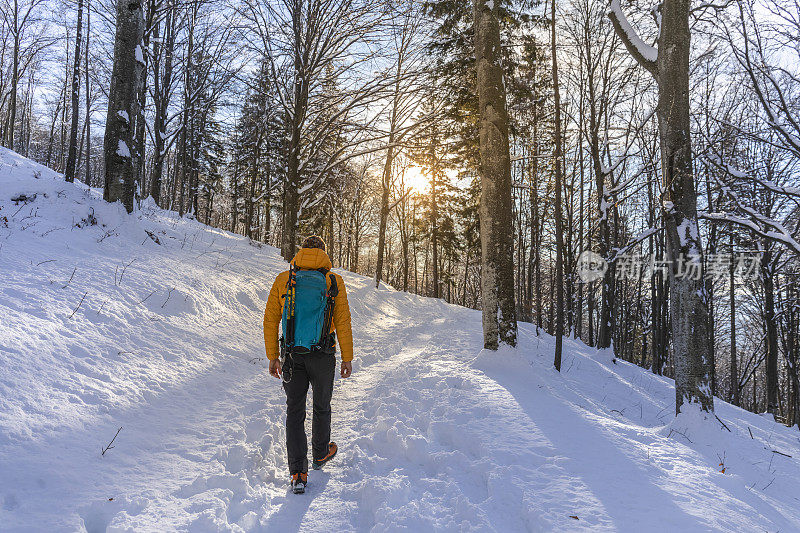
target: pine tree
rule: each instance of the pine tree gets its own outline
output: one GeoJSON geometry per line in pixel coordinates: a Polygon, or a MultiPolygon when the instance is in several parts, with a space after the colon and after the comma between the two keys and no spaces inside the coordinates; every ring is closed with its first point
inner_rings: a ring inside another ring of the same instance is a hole
{"type": "MultiPolygon", "coordinates": [[[[442,100],[443,116],[447,137],[454,141],[449,151],[449,159],[469,168],[477,168],[479,164],[479,127],[478,96],[476,91],[477,75],[475,60],[473,4],[462,0],[426,0],[425,9],[434,26],[433,36],[428,47],[431,57],[431,66],[440,88],[437,96],[442,100]]],[[[529,13],[538,2],[521,2],[514,0],[496,0],[495,4],[498,14],[501,47],[498,60],[503,72],[509,109],[521,109],[535,101],[534,88],[529,82],[532,73],[533,63],[537,58],[534,28],[539,19],[529,13]]],[[[521,117],[509,112],[509,130],[511,135],[523,134],[527,129],[521,117]]]]}
{"type": "Polygon", "coordinates": [[[239,136],[236,146],[234,177],[231,182],[231,194],[235,201],[234,212],[242,217],[239,221],[245,224],[243,233],[252,239],[261,234],[262,240],[269,241],[273,230],[271,210],[278,191],[285,178],[286,158],[286,124],[278,102],[269,72],[269,64],[264,61],[248,82],[249,87],[236,128],[239,136]],[[264,214],[263,222],[256,220],[256,214],[262,210],[264,214]]]}

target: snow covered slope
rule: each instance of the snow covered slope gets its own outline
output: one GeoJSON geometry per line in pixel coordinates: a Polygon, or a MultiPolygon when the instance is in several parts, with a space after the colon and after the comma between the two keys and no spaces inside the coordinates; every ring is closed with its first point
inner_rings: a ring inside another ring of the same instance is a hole
{"type": "Polygon", "coordinates": [[[102,203],[97,192],[63,182],[55,173],[0,149],[0,531],[338,531],[447,530],[556,531],[799,531],[800,523],[800,433],[718,401],[718,414],[727,427],[692,412],[673,420],[673,383],[568,339],[561,375],[552,370],[553,339],[521,323],[519,350],[482,353],[480,314],[435,300],[373,287],[365,277],[344,272],[352,307],[356,354],[353,378],[335,381],[333,424],[340,455],[322,472],[311,472],[306,495],[290,495],[285,467],[283,419],[284,396],[279,382],[267,376],[261,332],[261,314],[272,278],[286,266],[274,248],[253,246],[245,239],[151,207],[129,217],[119,206],[102,203]]]}

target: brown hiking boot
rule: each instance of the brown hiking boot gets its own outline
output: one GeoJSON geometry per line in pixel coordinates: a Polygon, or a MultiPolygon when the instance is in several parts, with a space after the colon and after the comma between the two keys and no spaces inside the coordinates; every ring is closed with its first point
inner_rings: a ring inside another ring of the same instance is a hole
{"type": "Polygon", "coordinates": [[[338,450],[336,443],[330,442],[328,446],[328,452],[326,456],[320,459],[314,459],[312,463],[313,469],[317,470],[321,469],[324,464],[333,458],[336,454],[338,450]]]}
{"type": "Polygon", "coordinates": [[[307,473],[296,473],[292,475],[291,485],[292,489],[295,494],[300,494],[304,493],[307,483],[307,473]]]}

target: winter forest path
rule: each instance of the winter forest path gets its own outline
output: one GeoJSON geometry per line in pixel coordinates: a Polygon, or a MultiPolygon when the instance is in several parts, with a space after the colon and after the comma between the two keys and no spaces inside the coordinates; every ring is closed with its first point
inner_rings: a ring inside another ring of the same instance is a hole
{"type": "Polygon", "coordinates": [[[8,228],[0,228],[0,522],[2,531],[393,531],[398,530],[599,531],[685,530],[698,531],[800,530],[800,434],[719,401],[717,412],[731,431],[689,415],[675,420],[672,382],[567,338],[561,374],[552,369],[553,339],[521,323],[519,349],[483,353],[480,312],[374,285],[366,277],[343,272],[351,305],[356,352],[353,377],[336,380],[333,401],[333,437],[340,445],[339,455],[322,471],[311,471],[306,495],[290,495],[285,454],[284,395],[279,381],[268,376],[260,324],[270,282],[287,266],[274,249],[149,207],[133,218],[77,185],[68,186],[55,174],[22,160],[0,151],[1,189],[38,197],[22,209],[0,195],[0,215],[8,217],[8,228]],[[99,223],[74,225],[92,215],[99,223]],[[121,426],[112,448],[100,455],[121,426]]]}

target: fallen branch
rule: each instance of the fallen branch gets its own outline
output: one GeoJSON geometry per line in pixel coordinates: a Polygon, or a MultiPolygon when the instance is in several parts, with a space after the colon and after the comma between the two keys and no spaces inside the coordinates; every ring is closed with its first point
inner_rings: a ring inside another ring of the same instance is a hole
{"type": "Polygon", "coordinates": [[[102,448],[101,456],[105,456],[103,455],[109,450],[113,448],[114,448],[113,444],[116,438],[120,432],[123,428],[124,427],[120,427],[117,431],[109,444],[104,448],[102,448]]]}
{"type": "Polygon", "coordinates": [[[775,450],[770,450],[772,453],[781,455],[786,457],[791,458],[792,456],[788,454],[775,450]]]}
{"type": "Polygon", "coordinates": [[[163,304],[161,306],[162,310],[166,306],[168,302],[171,297],[172,292],[176,289],[175,288],[174,286],[173,288],[169,289],[167,297],[163,304]]]}
{"type": "Polygon", "coordinates": [[[147,296],[139,302],[138,303],[137,305],[140,304],[144,303],[150,297],[155,293],[157,289],[155,290],[154,290],[147,296]]]}
{"type": "MultiPolygon", "coordinates": [[[[152,232],[148,230],[145,230],[145,232],[150,238],[152,240],[158,245],[161,245],[161,243],[157,236],[152,232]]],[[[142,243],[146,242],[146,240],[142,243]]]]}
{"type": "Polygon", "coordinates": [[[670,429],[668,436],[669,439],[673,433],[673,432],[677,434],[681,435],[689,442],[693,444],[693,442],[685,433],[673,428],[674,429],[670,429]]]}
{"type": "Polygon", "coordinates": [[[116,236],[118,235],[116,231],[117,228],[113,228],[115,229],[110,229],[105,231],[102,237],[97,240],[98,244],[102,242],[107,238],[111,236],[116,236]]]}
{"type": "Polygon", "coordinates": [[[40,236],[43,237],[54,231],[67,229],[66,228],[60,227],[54,227],[56,228],[52,228],[41,234],[40,236]]]}
{"type": "Polygon", "coordinates": [[[89,291],[85,292],[78,305],[73,311],[71,315],[70,314],[69,319],[73,319],[72,318],[81,306],[84,300],[88,293],[88,292],[89,291]]]}
{"type": "Polygon", "coordinates": [[[715,414],[715,417],[725,429],[731,432],[730,428],[715,414]]]}
{"type": "Polygon", "coordinates": [[[121,286],[122,280],[125,273],[127,269],[135,260],[135,258],[133,258],[129,263],[125,264],[119,277],[119,281],[117,282],[118,286],[121,286]]]}
{"type": "Polygon", "coordinates": [[[75,267],[72,274],[67,283],[63,286],[62,285],[62,289],[66,288],[71,282],[74,277],[75,272],[76,274],[77,267],[75,267]]]}

